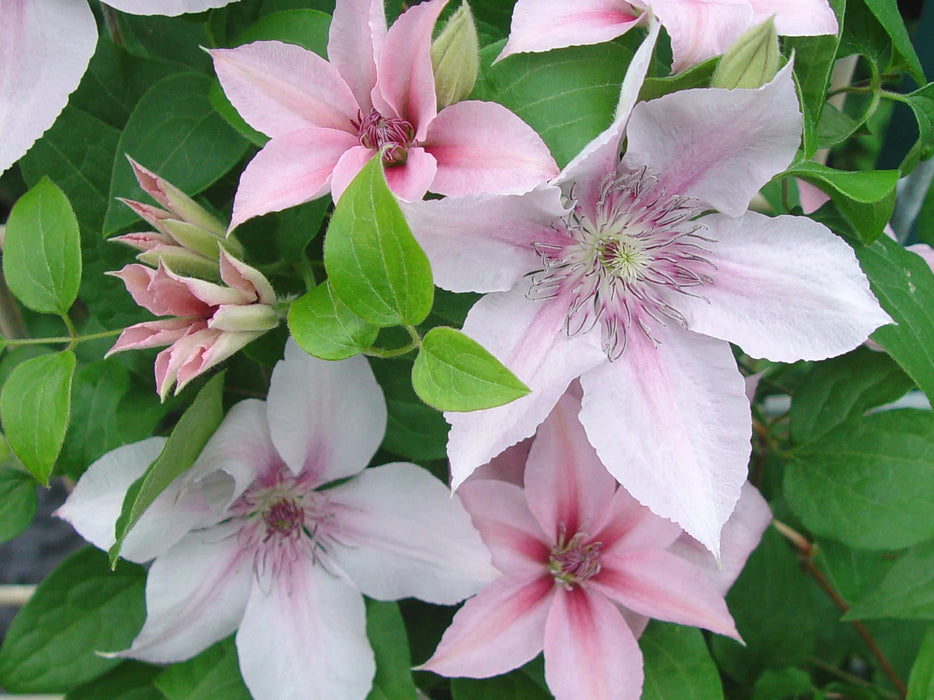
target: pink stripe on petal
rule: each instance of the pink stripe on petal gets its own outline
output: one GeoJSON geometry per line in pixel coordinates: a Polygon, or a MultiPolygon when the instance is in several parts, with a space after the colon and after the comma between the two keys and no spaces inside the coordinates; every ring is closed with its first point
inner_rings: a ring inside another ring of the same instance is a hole
{"type": "Polygon", "coordinates": [[[387,31],[383,0],[342,0],[336,3],[329,29],[328,58],[349,86],[355,97],[361,111],[366,114],[372,107],[371,92],[376,82],[376,68],[387,31]]]}
{"type": "Polygon", "coordinates": [[[173,318],[157,321],[144,322],[127,327],[120,335],[114,345],[104,357],[108,357],[114,353],[131,349],[139,349],[169,345],[179,338],[185,335],[192,323],[192,318],[173,318]]]}

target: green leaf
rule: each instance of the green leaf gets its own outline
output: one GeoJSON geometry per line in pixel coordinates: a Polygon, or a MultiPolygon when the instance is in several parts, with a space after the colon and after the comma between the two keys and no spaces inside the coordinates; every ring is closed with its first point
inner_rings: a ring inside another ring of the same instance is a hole
{"type": "Polygon", "coordinates": [[[854,549],[832,539],[818,538],[816,542],[818,563],[826,570],[835,589],[845,600],[854,600],[878,585],[897,560],[889,550],[866,550],[854,549]]]}
{"type": "Polygon", "coordinates": [[[881,237],[870,246],[858,249],[856,253],[862,268],[869,279],[872,290],[882,306],[895,322],[877,329],[872,336],[917,384],[930,400],[934,401],[934,275],[924,260],[887,237],[881,237]]]}
{"type": "Polygon", "coordinates": [[[165,698],[153,684],[153,679],[162,669],[160,667],[133,661],[125,661],[102,676],[69,691],[64,700],[165,700],[165,698]]]}
{"type": "Polygon", "coordinates": [[[260,18],[237,37],[235,45],[241,45],[261,40],[276,40],[300,46],[317,54],[321,57],[327,59],[327,44],[331,17],[326,13],[311,9],[294,9],[274,12],[260,18]]]}
{"type": "Polygon", "coordinates": [[[804,161],[792,165],[784,174],[799,177],[824,191],[831,199],[845,218],[858,233],[860,242],[867,245],[877,238],[890,218],[894,206],[895,186],[900,173],[896,170],[860,171],[839,171],[811,161],[804,161]]]}
{"type": "Polygon", "coordinates": [[[211,80],[205,76],[194,73],[182,73],[167,77],[152,86],[140,100],[129,119],[118,144],[118,156],[114,162],[108,207],[103,227],[105,236],[137,221],[136,215],[116,198],[146,200],[124,155],[128,155],[172,183],[188,195],[195,195],[214,182],[239,162],[246,152],[248,144],[242,137],[232,130],[213,108],[208,98],[211,80]]]}
{"type": "Polygon", "coordinates": [[[849,610],[844,616],[844,620],[852,620],[882,618],[934,620],[934,542],[926,542],[910,550],[895,563],[878,585],[853,602],[849,610]]]}
{"type": "Polygon", "coordinates": [[[380,157],[376,154],[361,170],[345,190],[336,206],[324,242],[324,260],[331,287],[343,303],[364,321],[382,327],[422,322],[432,307],[433,290],[430,266],[427,258],[416,242],[393,195],[386,184],[380,157]]]}
{"type": "Polygon", "coordinates": [[[155,685],[167,700],[250,700],[251,696],[242,679],[239,668],[237,653],[232,639],[228,638],[211,646],[196,656],[182,663],[174,664],[155,677],[155,685]]]}
{"type": "Polygon", "coordinates": [[[427,404],[443,411],[469,411],[489,408],[505,404],[529,393],[529,389],[492,355],[476,342],[459,331],[446,327],[435,327],[426,334],[412,370],[412,383],[416,393],[427,404]]]}
{"type": "Polygon", "coordinates": [[[23,464],[37,480],[46,485],[63,442],[69,421],[71,386],[76,360],[71,350],[59,353],[44,355],[22,362],[11,373],[0,394],[0,416],[10,446],[23,464]]]}
{"type": "Polygon", "coordinates": [[[222,420],[223,414],[222,399],[224,376],[223,371],[213,377],[201,390],[191,405],[182,416],[172,431],[159,456],[140,478],[128,489],[115,529],[116,541],[109,551],[111,564],[115,565],[125,537],[150,505],[172,481],[192,465],[205,444],[222,420]]]}
{"type": "Polygon", "coordinates": [[[120,651],[128,647],[139,631],[145,617],[144,593],[145,571],[141,566],[125,563],[115,572],[109,571],[106,554],[92,548],[85,548],[67,558],[39,585],[34,594],[13,620],[0,649],[0,686],[14,693],[49,693],[66,691],[98,676],[120,664],[122,660],[100,657],[96,652],[120,651]]]}
{"type": "Polygon", "coordinates": [[[10,540],[27,528],[32,521],[35,514],[37,503],[36,486],[34,480],[24,473],[8,465],[1,465],[0,470],[0,543],[10,540]]]}
{"type": "Polygon", "coordinates": [[[785,495],[793,511],[813,533],[836,539],[855,548],[870,549],[897,549],[910,546],[934,536],[934,520],[930,516],[930,505],[934,498],[934,412],[909,409],[882,412],[849,420],[797,450],[784,475],[785,495]]]}
{"type": "Polygon", "coordinates": [[[330,203],[329,198],[323,197],[277,213],[278,224],[275,230],[275,236],[281,259],[293,261],[302,260],[309,242],[317,236],[327,213],[330,203]]]}
{"type": "Polygon", "coordinates": [[[843,142],[855,133],[861,125],[860,121],[844,113],[828,102],[824,107],[817,126],[817,149],[828,149],[843,142]]]}
{"type": "Polygon", "coordinates": [[[376,601],[366,599],[367,636],[374,651],[376,663],[376,673],[374,679],[373,686],[366,700],[415,700],[416,690],[411,671],[411,661],[406,631],[397,603],[376,601]]]}
{"type": "Polygon", "coordinates": [[[719,63],[720,57],[718,56],[691,67],[674,75],[659,78],[655,77],[648,77],[644,80],[639,93],[639,101],[645,101],[654,99],[679,90],[709,86],[711,78],[719,63]]]}
{"type": "Polygon", "coordinates": [[[919,137],[915,144],[900,164],[899,169],[903,175],[910,173],[916,166],[919,160],[925,160],[934,156],[934,82],[929,84],[907,95],[906,99],[916,118],[919,131],[919,137]]]}
{"type": "Polygon", "coordinates": [[[10,290],[24,305],[37,312],[65,315],[76,298],[81,277],[80,233],[76,217],[66,196],[50,179],[44,178],[17,201],[8,217],[3,252],[3,272],[10,290]]]}
{"type": "Polygon", "coordinates": [[[779,671],[766,671],[757,679],[753,693],[752,700],[796,700],[801,696],[810,697],[814,689],[813,684],[808,673],[800,669],[794,668],[787,668],[779,671]]]}
{"type": "Polygon", "coordinates": [[[906,68],[909,75],[919,86],[925,83],[924,73],[919,59],[916,53],[907,29],[898,8],[897,4],[891,0],[862,0],[884,30],[891,42],[892,49],[906,68]]]}
{"type": "Polygon", "coordinates": [[[549,700],[552,696],[537,685],[528,675],[518,669],[507,674],[487,679],[454,678],[451,682],[451,693],[454,700],[549,700]]]}
{"type": "Polygon", "coordinates": [[[908,685],[908,694],[905,700],[928,700],[934,696],[934,625],[927,630],[917,657],[910,674],[908,685]]]}
{"type": "Polygon", "coordinates": [[[357,317],[334,293],[329,282],[325,281],[292,303],[288,315],[289,330],[298,345],[309,354],[327,360],[340,360],[357,355],[372,345],[378,335],[378,328],[357,317]]]}
{"type": "Polygon", "coordinates": [[[645,679],[643,689],[642,700],[722,700],[723,692],[719,675],[700,630],[694,628],[660,622],[652,620],[638,641],[643,653],[645,679]]]}
{"type": "Polygon", "coordinates": [[[915,384],[887,354],[861,347],[848,354],[813,365],[802,378],[792,398],[790,417],[790,429],[794,441],[800,444],[824,433],[848,419],[863,414],[867,409],[894,401],[911,389],[915,384]]]}
{"type": "Polygon", "coordinates": [[[374,362],[372,367],[385,396],[388,414],[387,428],[381,448],[412,460],[423,460],[442,459],[446,457],[446,446],[449,427],[441,413],[422,402],[413,390],[411,378],[413,362],[406,357],[374,362]]]}

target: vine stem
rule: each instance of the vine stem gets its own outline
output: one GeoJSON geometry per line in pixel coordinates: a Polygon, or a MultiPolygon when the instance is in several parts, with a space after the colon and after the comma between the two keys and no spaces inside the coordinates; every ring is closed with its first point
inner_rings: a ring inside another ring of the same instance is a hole
{"type": "MultiPolygon", "coordinates": [[[[814,563],[815,545],[802,535],[787,525],[777,520],[773,520],[772,524],[776,530],[793,544],[798,553],[802,569],[810,575],[841,612],[845,614],[849,610],[849,606],[814,563]]],[[[908,689],[899,677],[869,632],[859,620],[854,620],[850,622],[898,693],[899,697],[903,699],[907,697],[908,689]]]]}
{"type": "Polygon", "coordinates": [[[67,344],[71,346],[80,342],[112,337],[120,333],[125,329],[116,329],[80,336],[78,335],[35,338],[4,338],[0,339],[0,347],[11,346],[35,345],[50,344],[67,344]]]}

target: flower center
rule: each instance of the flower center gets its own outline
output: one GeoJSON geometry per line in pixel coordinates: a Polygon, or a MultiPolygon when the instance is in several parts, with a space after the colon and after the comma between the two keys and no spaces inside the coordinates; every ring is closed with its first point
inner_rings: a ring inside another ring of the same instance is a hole
{"type": "Polygon", "coordinates": [[[557,236],[535,244],[535,249],[542,257],[543,269],[532,276],[529,299],[548,299],[560,297],[569,303],[564,329],[571,336],[586,332],[601,322],[603,348],[611,361],[619,358],[625,350],[630,332],[636,328],[656,345],[655,329],[673,322],[687,329],[686,317],[676,308],[678,295],[701,296],[696,288],[712,282],[710,273],[715,266],[703,256],[709,251],[704,246],[715,242],[699,234],[705,228],[695,220],[704,210],[695,200],[682,196],[667,197],[655,179],[644,168],[638,171],[624,171],[611,174],[602,183],[598,200],[588,211],[571,195],[566,199],[573,207],[568,216],[552,225],[557,236]]]}
{"type": "Polygon", "coordinates": [[[564,527],[562,523],[562,533],[557,544],[552,550],[548,565],[549,571],[557,582],[569,590],[576,585],[581,586],[589,579],[601,571],[599,556],[603,543],[588,541],[590,536],[582,532],[576,533],[569,541],[565,542],[564,527]]]}
{"type": "Polygon", "coordinates": [[[397,165],[404,164],[407,159],[407,149],[413,145],[415,137],[415,128],[405,119],[384,117],[373,108],[366,116],[358,112],[358,118],[354,123],[359,133],[359,142],[366,148],[383,151],[382,160],[385,165],[397,165]]]}
{"type": "Polygon", "coordinates": [[[304,511],[296,500],[286,497],[274,502],[263,511],[262,516],[266,526],[266,538],[275,537],[289,537],[298,535],[304,523],[305,517],[304,511]]]}

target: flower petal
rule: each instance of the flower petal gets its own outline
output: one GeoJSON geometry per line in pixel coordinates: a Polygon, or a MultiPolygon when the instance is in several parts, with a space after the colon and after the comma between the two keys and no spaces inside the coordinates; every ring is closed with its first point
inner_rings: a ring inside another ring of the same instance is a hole
{"type": "Polygon", "coordinates": [[[635,105],[627,127],[627,148],[622,165],[631,170],[638,170],[645,165],[659,178],[659,185],[668,196],[685,195],[696,198],[731,216],[738,216],[745,212],[752,197],[775,175],[787,167],[795,155],[801,138],[802,121],[789,62],[770,83],[756,89],[719,89],[705,88],[685,90],[635,105]]]}
{"type": "Polygon", "coordinates": [[[407,152],[407,158],[405,164],[386,166],[384,172],[389,189],[399,197],[412,201],[421,199],[431,187],[437,172],[437,163],[433,156],[420,147],[410,147],[407,152]]]}
{"type": "Polygon", "coordinates": [[[241,176],[234,202],[231,229],[235,228],[248,219],[270,212],[286,209],[322,196],[328,192],[331,176],[342,155],[355,148],[361,148],[356,137],[344,131],[333,129],[306,128],[283,135],[268,142],[250,162],[241,176]]]}
{"type": "Polygon", "coordinates": [[[337,362],[328,362],[309,356],[290,340],[285,347],[285,359],[277,364],[273,372],[268,396],[267,413],[273,442],[279,454],[295,475],[307,470],[314,474],[318,484],[353,475],[362,470],[374,455],[384,435],[387,415],[383,394],[364,358],[360,356],[337,362]]]}
{"type": "Polygon", "coordinates": [[[347,581],[333,576],[323,569],[301,560],[291,567],[291,576],[280,576],[272,581],[270,590],[266,591],[256,584],[252,588],[236,639],[241,674],[252,696],[257,700],[305,700],[310,697],[363,700],[369,692],[375,672],[374,656],[365,632],[365,609],[362,597],[347,581]]]}
{"type": "Polygon", "coordinates": [[[413,234],[429,258],[435,283],[442,288],[457,292],[474,291],[507,291],[523,277],[541,265],[541,256],[534,251],[533,244],[551,233],[551,224],[565,214],[559,188],[544,186],[522,195],[482,195],[413,202],[399,202],[413,234]]]}
{"type": "Polygon", "coordinates": [[[546,619],[553,598],[554,582],[550,576],[540,575],[518,577],[504,576],[483,589],[477,596],[468,600],[454,617],[431,658],[419,668],[447,676],[482,678],[501,674],[525,664],[542,650],[546,619]]]}
{"type": "Polygon", "coordinates": [[[460,196],[485,192],[508,193],[521,193],[557,175],[558,168],[546,145],[535,131],[507,108],[495,103],[470,100],[455,103],[443,109],[430,123],[423,146],[438,162],[438,171],[430,190],[449,196],[460,196]]]}
{"type": "Polygon", "coordinates": [[[513,10],[509,39],[497,60],[502,59],[514,53],[539,52],[570,46],[602,43],[622,35],[636,24],[640,18],[621,0],[576,0],[572,4],[562,0],[518,0],[513,10]]]}
{"type": "Polygon", "coordinates": [[[715,214],[702,220],[709,225],[706,235],[717,240],[704,255],[714,264],[713,283],[697,289],[702,298],[680,295],[675,302],[692,330],[736,343],[748,354],[776,361],[819,360],[849,351],[867,339],[872,330],[892,321],[878,304],[850,246],[820,224],[802,216],[781,216],[773,218],[751,212],[738,219],[715,214]]]}
{"type": "Polygon", "coordinates": [[[454,604],[473,594],[498,575],[490,563],[490,556],[459,499],[424,469],[408,463],[395,463],[365,470],[350,481],[327,491],[331,504],[337,508],[341,546],[334,549],[332,557],[366,596],[381,600],[396,600],[407,597],[415,597],[436,604],[454,604]]]}
{"type": "Polygon", "coordinates": [[[107,0],[106,4],[122,12],[140,15],[159,15],[174,16],[182,14],[203,12],[209,9],[221,7],[228,4],[233,0],[107,0]]]}
{"type": "MultiPolygon", "coordinates": [[[[618,488],[614,496],[610,516],[603,526],[593,534],[593,539],[604,544],[603,551],[625,551],[644,548],[665,549],[678,539],[683,533],[682,529],[674,522],[658,516],[634,499],[625,488],[618,488]]],[[[704,550],[712,560],[710,553],[704,550]]]]}
{"type": "Polygon", "coordinates": [[[623,357],[586,373],[580,378],[584,393],[580,417],[589,438],[606,467],[633,496],[658,515],[675,521],[717,555],[720,530],[732,511],[746,477],[750,446],[751,419],[742,380],[728,343],[673,329],[660,335],[657,348],[639,332],[633,332],[623,357]]]}
{"type": "Polygon", "coordinates": [[[652,9],[664,25],[671,38],[673,59],[672,72],[678,72],[714,56],[721,54],[745,31],[753,25],[753,11],[748,0],[650,0],[652,9]]]}
{"type": "Polygon", "coordinates": [[[488,294],[473,306],[464,324],[464,332],[485,347],[530,388],[530,394],[501,407],[465,413],[446,412],[445,418],[451,425],[448,444],[453,486],[457,487],[476,469],[510,446],[531,435],[550,412],[571,381],[590,368],[605,362],[606,357],[599,345],[599,333],[568,338],[563,328],[567,308],[560,302],[531,301],[525,297],[525,284],[521,282],[509,292],[488,294]]]}
{"type": "Polygon", "coordinates": [[[104,357],[108,357],[113,353],[131,349],[139,349],[163,346],[173,343],[187,332],[192,323],[191,319],[183,318],[172,318],[168,319],[139,323],[128,327],[123,330],[114,345],[104,357]]]}
{"type": "Polygon", "coordinates": [[[235,630],[243,615],[252,582],[252,557],[241,549],[236,536],[239,524],[233,523],[191,533],[156,559],[149,571],[146,586],[147,620],[130,648],[118,655],[156,663],[174,662],[189,658],[235,630]]]}
{"type": "Polygon", "coordinates": [[[134,263],[124,266],[121,270],[107,273],[122,280],[135,302],[155,315],[160,316],[168,315],[180,317],[207,317],[210,313],[210,306],[194,296],[186,284],[168,275],[162,265],[156,270],[141,264],[134,263]]]}
{"type": "Polygon", "coordinates": [[[329,29],[328,58],[350,88],[361,110],[366,114],[372,107],[370,93],[376,82],[376,66],[387,32],[383,0],[342,0],[336,3],[329,29]]]}
{"type": "Polygon", "coordinates": [[[0,161],[0,174],[16,162],[53,123],[66,104],[69,95],[78,85],[94,52],[97,37],[96,22],[86,2],[61,2],[57,0],[4,0],[0,5],[0,24],[4,35],[0,43],[0,161]]]}
{"type": "Polygon", "coordinates": [[[545,679],[556,700],[636,700],[640,699],[643,680],[641,652],[632,633],[619,610],[608,600],[601,595],[592,595],[576,586],[570,592],[558,587],[547,621],[545,632],[545,679]]]}
{"type": "Polygon", "coordinates": [[[837,33],[838,27],[836,16],[826,0],[746,0],[753,9],[754,15],[753,24],[758,24],[774,15],[776,33],[785,36],[805,36],[837,33]]]}
{"type": "Polygon", "coordinates": [[[358,106],[351,91],[335,67],[316,54],[298,46],[277,41],[259,41],[232,49],[217,49],[209,51],[214,61],[215,70],[227,97],[240,114],[252,127],[273,138],[298,130],[315,127],[356,133],[350,122],[357,118],[358,106]]]}

